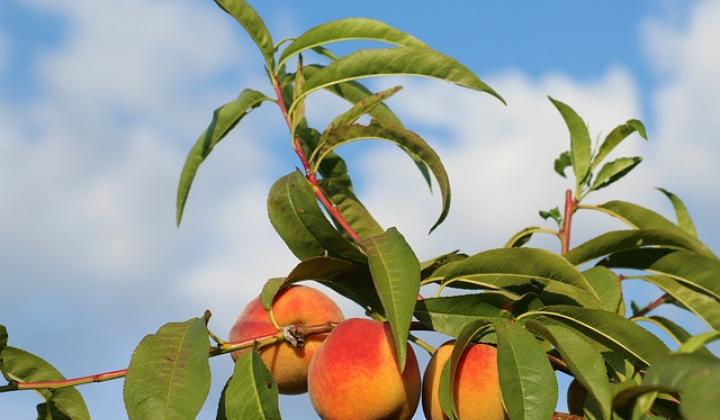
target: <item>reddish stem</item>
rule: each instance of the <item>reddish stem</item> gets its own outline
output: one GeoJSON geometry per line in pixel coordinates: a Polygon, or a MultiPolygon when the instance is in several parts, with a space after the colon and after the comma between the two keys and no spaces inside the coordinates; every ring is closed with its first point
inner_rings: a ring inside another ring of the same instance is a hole
{"type": "Polygon", "coordinates": [[[566,255],[569,252],[572,226],[572,218],[577,207],[577,202],[573,196],[572,190],[568,189],[565,194],[565,203],[563,221],[562,227],[560,231],[561,247],[561,251],[562,255],[566,255]]]}
{"type": "Polygon", "coordinates": [[[666,293],[644,307],[638,311],[632,316],[636,317],[640,317],[644,316],[648,313],[666,302],[669,296],[666,293]]]}
{"type": "MultiPolygon", "coordinates": [[[[314,173],[302,148],[299,137],[295,136],[293,139],[293,147],[302,164],[306,178],[311,185],[314,193],[318,200],[321,202],[328,212],[354,241],[359,244],[361,239],[357,232],[353,229],[337,208],[326,196],[324,192],[320,187],[315,173],[314,173]]],[[[277,103],[288,126],[292,130],[292,122],[289,116],[277,78],[273,76],[272,81],[273,86],[277,99],[277,103]]]]}

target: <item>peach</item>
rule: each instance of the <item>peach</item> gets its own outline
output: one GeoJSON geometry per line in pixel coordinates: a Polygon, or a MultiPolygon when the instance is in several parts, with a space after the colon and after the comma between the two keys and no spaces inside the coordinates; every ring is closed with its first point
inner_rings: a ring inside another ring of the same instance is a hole
{"type": "Polygon", "coordinates": [[[587,396],[587,391],[581,383],[575,379],[570,383],[568,388],[567,395],[567,403],[568,409],[570,414],[582,416],[584,412],[585,401],[587,396]]]}
{"type": "Polygon", "coordinates": [[[365,419],[410,419],[417,408],[420,395],[420,375],[417,360],[412,349],[408,344],[405,370],[401,373],[398,367],[393,338],[388,324],[368,319],[349,319],[341,324],[332,331],[316,354],[310,365],[308,376],[309,395],[312,403],[321,418],[328,420],[339,419],[344,420],[365,419]]]}
{"type": "MultiPolygon", "coordinates": [[[[277,383],[281,394],[299,394],[307,391],[307,375],[309,363],[328,334],[317,334],[305,337],[304,346],[297,348],[286,342],[265,346],[260,349],[260,356],[277,383]]],[[[277,294],[272,306],[274,316],[279,326],[296,325],[317,325],[330,322],[339,323],[345,318],[338,306],[325,294],[312,288],[303,286],[291,286],[277,294]]],[[[258,298],[254,298],[245,308],[236,321],[231,330],[229,340],[233,342],[251,340],[257,337],[278,333],[271,321],[268,313],[263,307],[258,298]]],[[[233,359],[237,359],[247,349],[233,352],[233,359]]]]}
{"type": "MultiPolygon", "coordinates": [[[[481,419],[486,420],[501,420],[505,418],[497,369],[497,351],[495,347],[483,344],[471,344],[466,349],[459,362],[454,383],[454,398],[459,418],[465,420],[481,419]]],[[[426,418],[434,420],[447,419],[442,411],[439,399],[440,377],[444,366],[449,362],[454,345],[454,341],[450,341],[439,347],[433,355],[423,376],[423,410],[426,418]]]]}

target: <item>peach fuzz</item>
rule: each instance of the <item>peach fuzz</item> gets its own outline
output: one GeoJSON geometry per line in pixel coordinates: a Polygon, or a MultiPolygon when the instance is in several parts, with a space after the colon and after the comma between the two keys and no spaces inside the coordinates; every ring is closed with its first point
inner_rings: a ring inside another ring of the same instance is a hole
{"type": "Polygon", "coordinates": [[[308,375],[309,395],[312,403],[321,418],[328,420],[407,419],[411,418],[417,408],[420,395],[420,375],[417,360],[412,349],[408,344],[405,370],[401,373],[398,368],[393,338],[388,324],[368,319],[349,319],[338,326],[331,332],[311,363],[308,375]]]}
{"type": "MultiPolygon", "coordinates": [[[[467,420],[501,420],[505,418],[505,414],[502,402],[497,366],[497,351],[495,347],[483,344],[471,344],[460,359],[454,382],[454,396],[457,413],[460,419],[467,420]]],[[[423,378],[423,410],[427,419],[436,420],[447,419],[440,406],[439,397],[440,376],[446,363],[449,363],[455,341],[450,341],[439,347],[431,358],[423,378]]]]}
{"type": "MultiPolygon", "coordinates": [[[[296,348],[286,342],[266,346],[260,349],[260,356],[277,383],[281,394],[299,394],[307,391],[307,375],[309,363],[328,334],[318,334],[305,337],[304,347],[296,348]]],[[[340,308],[325,294],[312,288],[303,286],[291,286],[277,294],[272,306],[274,316],[279,326],[296,325],[317,325],[330,322],[341,323],[344,318],[340,308]]],[[[259,298],[255,298],[245,308],[238,318],[230,331],[229,340],[233,342],[243,341],[277,333],[270,319],[269,315],[260,302],[259,298]]],[[[238,350],[232,354],[233,360],[250,349],[238,350]]]]}

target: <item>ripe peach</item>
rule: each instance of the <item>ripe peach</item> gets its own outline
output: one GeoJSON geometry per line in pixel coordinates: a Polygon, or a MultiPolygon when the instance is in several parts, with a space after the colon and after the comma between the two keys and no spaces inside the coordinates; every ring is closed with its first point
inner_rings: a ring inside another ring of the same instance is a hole
{"type": "Polygon", "coordinates": [[[420,374],[416,358],[412,349],[408,344],[405,370],[401,373],[398,367],[393,338],[388,324],[368,319],[349,319],[341,324],[332,331],[316,354],[310,365],[308,376],[309,395],[312,403],[321,418],[346,420],[361,419],[410,419],[418,406],[420,394],[420,374]]]}
{"type": "MultiPolygon", "coordinates": [[[[475,419],[494,420],[501,420],[505,418],[505,414],[502,402],[497,366],[497,352],[495,347],[483,344],[471,344],[460,359],[454,382],[454,396],[459,418],[465,420],[475,419]]],[[[454,345],[454,341],[450,341],[439,347],[431,358],[423,378],[423,410],[426,418],[433,420],[448,419],[442,412],[439,399],[440,377],[445,364],[449,362],[454,345]]]]}
{"type": "MultiPolygon", "coordinates": [[[[286,342],[266,346],[260,349],[260,356],[277,383],[281,394],[299,394],[307,391],[307,374],[309,363],[328,334],[319,334],[305,337],[304,347],[297,348],[286,342]]],[[[296,325],[316,325],[330,322],[339,323],[345,318],[338,306],[325,294],[309,287],[301,286],[292,286],[277,294],[272,306],[274,316],[279,326],[296,325]]],[[[231,330],[229,340],[234,343],[277,333],[276,329],[272,324],[268,313],[262,306],[258,298],[254,298],[245,308],[236,321],[231,330]]],[[[232,354],[234,360],[246,350],[238,350],[232,354]]]]}

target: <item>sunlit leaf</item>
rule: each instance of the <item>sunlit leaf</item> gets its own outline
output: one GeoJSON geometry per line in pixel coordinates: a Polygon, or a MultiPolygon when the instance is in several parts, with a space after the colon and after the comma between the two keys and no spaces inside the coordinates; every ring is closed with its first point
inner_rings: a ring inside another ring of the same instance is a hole
{"type": "Polygon", "coordinates": [[[281,416],[278,406],[278,387],[273,378],[261,359],[256,349],[242,354],[235,363],[233,374],[229,380],[224,391],[225,415],[228,420],[234,420],[253,419],[280,420],[281,416]]]}
{"type": "Polygon", "coordinates": [[[631,134],[637,131],[642,138],[647,140],[645,128],[642,122],[636,119],[632,119],[612,130],[606,137],[594,158],[591,166],[591,170],[597,167],[610,153],[620,143],[631,134]]]}
{"type": "Polygon", "coordinates": [[[262,53],[269,68],[272,69],[274,60],[273,56],[275,50],[273,41],[269,32],[265,24],[255,10],[244,0],[215,0],[216,3],[226,12],[235,18],[251,37],[262,53]]]}
{"type": "Polygon", "coordinates": [[[586,124],[580,116],[568,105],[549,96],[550,100],[560,113],[565,121],[570,134],[570,155],[576,182],[577,190],[580,191],[581,187],[589,172],[591,155],[591,139],[586,124]]]}
{"type": "Polygon", "coordinates": [[[539,211],[539,216],[545,220],[551,219],[555,221],[559,227],[562,225],[562,216],[558,207],[556,207],[546,211],[542,210],[539,211]]]}
{"type": "Polygon", "coordinates": [[[694,224],[685,205],[681,199],[671,192],[662,188],[656,188],[660,191],[670,200],[674,208],[678,222],[678,226],[691,236],[697,237],[697,232],[694,224]]]}
{"type": "MultiPolygon", "coordinates": [[[[358,101],[347,111],[334,118],[325,130],[325,133],[330,133],[335,130],[346,126],[355,123],[359,118],[365,114],[369,114],[371,110],[401,90],[403,86],[396,86],[370,95],[358,101]]],[[[322,137],[319,143],[323,143],[322,137]]]]}
{"type": "Polygon", "coordinates": [[[546,228],[532,226],[525,228],[513,235],[504,246],[508,248],[515,247],[521,247],[527,243],[532,237],[535,233],[542,232],[549,233],[546,228]]]}
{"type": "Polygon", "coordinates": [[[343,217],[358,235],[362,238],[383,234],[383,229],[344,181],[333,178],[325,178],[320,181],[321,188],[325,191],[326,195],[335,206],[343,217]]]}
{"type": "Polygon", "coordinates": [[[439,268],[449,263],[462,260],[468,257],[468,255],[459,252],[458,250],[452,252],[444,254],[426,261],[421,262],[421,278],[424,279],[428,278],[439,268]]]}
{"type": "Polygon", "coordinates": [[[692,375],[685,384],[681,394],[682,398],[682,403],[680,407],[681,412],[684,418],[688,420],[709,420],[711,415],[718,419],[717,412],[717,390],[720,389],[720,366],[716,366],[705,368],[692,375]]]}
{"type": "Polygon", "coordinates": [[[620,310],[622,306],[623,298],[622,290],[619,278],[610,270],[604,267],[593,267],[583,272],[583,273],[599,297],[603,308],[609,311],[623,315],[620,310]]]}
{"type": "Polygon", "coordinates": [[[591,191],[595,191],[606,187],[619,180],[627,174],[639,164],[641,163],[642,159],[641,157],[622,157],[607,163],[601,168],[594,180],[590,188],[591,191]]]}
{"type": "Polygon", "coordinates": [[[704,348],[708,344],[719,339],[720,339],[720,331],[715,330],[702,333],[689,338],[688,340],[681,345],[677,352],[680,353],[693,353],[704,348]]]}
{"type": "Polygon", "coordinates": [[[666,276],[645,276],[647,280],[659,287],[685,308],[691,311],[713,328],[720,329],[720,301],[713,297],[695,290],[680,282],[666,276]]]}
{"type": "Polygon", "coordinates": [[[417,302],[414,313],[415,317],[421,322],[435,331],[451,336],[458,336],[464,327],[474,320],[481,319],[492,322],[498,318],[511,318],[511,313],[504,308],[509,306],[513,301],[502,295],[491,293],[480,293],[471,295],[451,296],[436,298],[427,298],[417,302]]]}
{"type": "Polygon", "coordinates": [[[5,326],[1,325],[0,326],[0,353],[6,347],[8,339],[8,336],[7,331],[5,326]]]}
{"type": "Polygon", "coordinates": [[[572,165],[572,161],[571,156],[569,151],[563,151],[560,155],[554,162],[554,168],[555,172],[565,178],[566,177],[565,172],[566,168],[572,165]]]}

